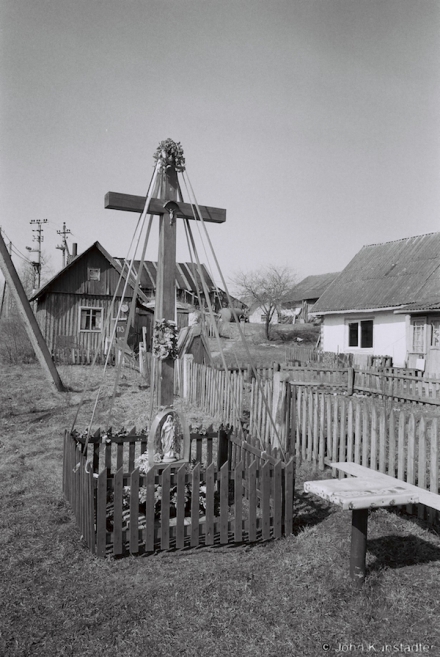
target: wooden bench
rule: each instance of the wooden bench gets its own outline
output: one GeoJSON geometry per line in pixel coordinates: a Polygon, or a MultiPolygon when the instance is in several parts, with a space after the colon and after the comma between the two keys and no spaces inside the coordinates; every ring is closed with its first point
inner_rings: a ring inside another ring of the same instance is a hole
{"type": "Polygon", "coordinates": [[[369,509],[417,503],[421,503],[432,508],[440,510],[440,495],[433,493],[360,465],[350,462],[331,462],[330,466],[350,475],[351,478],[310,481],[304,483],[305,492],[312,493],[326,500],[339,505],[343,509],[352,511],[352,525],[350,567],[350,575],[356,587],[361,587],[365,578],[366,551],[369,509]]]}

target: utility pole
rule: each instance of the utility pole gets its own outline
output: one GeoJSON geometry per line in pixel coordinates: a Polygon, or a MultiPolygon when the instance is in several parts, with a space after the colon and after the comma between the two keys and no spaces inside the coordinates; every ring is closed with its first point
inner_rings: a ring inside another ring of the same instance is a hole
{"type": "Polygon", "coordinates": [[[71,231],[70,230],[66,228],[66,224],[64,221],[62,230],[57,230],[57,234],[61,235],[62,237],[62,241],[61,245],[57,245],[56,248],[62,250],[63,260],[63,269],[66,265],[66,253],[67,251],[67,256],[70,256],[69,251],[67,243],[67,235],[71,233],[71,231]]]}
{"type": "Polygon", "coordinates": [[[32,265],[34,269],[34,275],[33,292],[40,288],[41,280],[41,243],[44,241],[42,224],[47,223],[47,219],[38,219],[29,221],[31,225],[37,225],[37,229],[32,229],[32,232],[38,234],[33,236],[33,241],[37,242],[37,249],[31,249],[30,247],[26,247],[27,250],[32,253],[36,253],[37,257],[36,261],[32,261],[32,265]]]}

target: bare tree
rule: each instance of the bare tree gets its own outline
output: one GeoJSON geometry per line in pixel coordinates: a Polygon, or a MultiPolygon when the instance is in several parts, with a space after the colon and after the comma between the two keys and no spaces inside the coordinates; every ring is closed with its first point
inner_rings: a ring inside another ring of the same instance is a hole
{"type": "Polygon", "coordinates": [[[265,318],[265,331],[267,339],[270,339],[270,326],[276,310],[279,311],[284,300],[287,300],[292,289],[296,283],[296,275],[289,267],[283,266],[270,265],[264,269],[258,271],[244,272],[238,272],[233,276],[232,281],[236,288],[237,294],[243,298],[247,303],[257,304],[261,308],[265,318]]]}

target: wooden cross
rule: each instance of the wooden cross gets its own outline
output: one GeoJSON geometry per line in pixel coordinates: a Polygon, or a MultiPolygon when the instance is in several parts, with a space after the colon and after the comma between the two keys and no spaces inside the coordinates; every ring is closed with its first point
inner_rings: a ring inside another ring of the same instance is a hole
{"type": "MultiPolygon", "coordinates": [[[[150,203],[147,210],[147,214],[160,215],[158,266],[156,286],[155,315],[155,320],[175,320],[176,258],[176,218],[194,219],[193,205],[182,202],[176,169],[171,165],[159,173],[150,203]]],[[[158,400],[159,406],[172,406],[174,399],[174,361],[171,357],[161,362],[158,379],[158,400]]],[[[144,211],[146,201],[145,197],[112,192],[108,192],[105,197],[105,208],[140,213],[144,211]]],[[[226,210],[218,208],[198,206],[204,221],[216,223],[223,223],[226,219],[226,210]]]]}

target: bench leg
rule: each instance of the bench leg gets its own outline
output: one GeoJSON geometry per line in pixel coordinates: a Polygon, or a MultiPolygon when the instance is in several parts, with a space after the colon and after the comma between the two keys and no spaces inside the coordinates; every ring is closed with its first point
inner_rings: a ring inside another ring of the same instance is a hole
{"type": "Polygon", "coordinates": [[[356,588],[361,588],[364,582],[366,566],[366,552],[368,521],[368,509],[358,509],[352,511],[352,527],[351,544],[350,567],[350,575],[356,588]]]}

